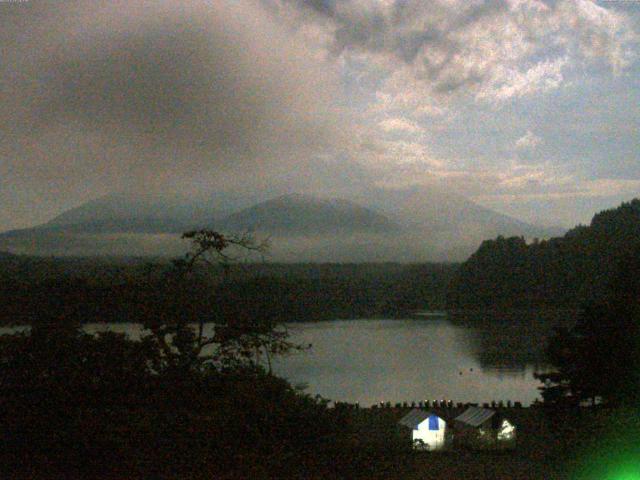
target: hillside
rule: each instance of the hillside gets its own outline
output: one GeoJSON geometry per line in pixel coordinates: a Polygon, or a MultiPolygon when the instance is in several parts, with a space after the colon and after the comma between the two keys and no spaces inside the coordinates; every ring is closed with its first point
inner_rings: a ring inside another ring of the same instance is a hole
{"type": "Polygon", "coordinates": [[[479,249],[461,266],[450,286],[447,298],[449,308],[472,309],[490,307],[533,307],[543,305],[571,307],[578,307],[586,300],[599,296],[610,280],[622,258],[630,253],[640,255],[640,199],[635,199],[614,209],[603,211],[594,216],[589,226],[578,226],[561,237],[528,244],[522,237],[501,237],[483,242],[479,249]]]}
{"type": "Polygon", "coordinates": [[[109,195],[88,202],[64,212],[43,225],[38,229],[53,231],[61,231],[81,233],[159,233],[164,232],[177,233],[190,226],[193,222],[188,213],[189,209],[174,202],[162,201],[158,199],[117,195],[109,195]]]}

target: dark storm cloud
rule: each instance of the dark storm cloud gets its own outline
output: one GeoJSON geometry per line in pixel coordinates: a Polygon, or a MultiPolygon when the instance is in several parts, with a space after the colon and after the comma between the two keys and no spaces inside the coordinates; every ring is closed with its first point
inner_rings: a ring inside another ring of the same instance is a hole
{"type": "Polygon", "coordinates": [[[334,144],[343,129],[332,107],[338,93],[331,69],[312,59],[305,46],[275,24],[260,6],[252,2],[155,2],[139,0],[127,2],[37,2],[0,4],[1,82],[4,96],[0,120],[1,141],[0,148],[0,199],[6,211],[17,202],[15,192],[63,205],[72,197],[81,200],[118,188],[188,189],[197,184],[209,188],[248,188],[255,177],[289,170],[334,144]]]}

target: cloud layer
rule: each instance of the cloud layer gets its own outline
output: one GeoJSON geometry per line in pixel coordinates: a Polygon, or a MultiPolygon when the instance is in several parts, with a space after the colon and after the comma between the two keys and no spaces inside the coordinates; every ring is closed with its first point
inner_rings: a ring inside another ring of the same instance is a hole
{"type": "Polygon", "coordinates": [[[442,184],[478,199],[502,199],[502,211],[509,211],[509,204],[536,195],[542,200],[556,196],[634,195],[629,188],[640,175],[640,169],[630,166],[639,137],[628,129],[637,127],[639,87],[631,78],[638,73],[638,12],[619,3],[584,0],[436,0],[427,2],[418,0],[270,0],[271,9],[292,28],[307,33],[308,42],[323,48],[355,79],[349,91],[362,99],[365,120],[361,118],[367,148],[365,163],[374,164],[380,184],[397,186],[411,184],[442,184]],[[606,184],[614,190],[608,192],[592,186],[606,184]]]}
{"type": "Polygon", "coordinates": [[[376,186],[442,185],[506,210],[514,200],[555,195],[601,195],[606,184],[617,193],[631,193],[640,175],[637,158],[640,95],[637,26],[640,13],[614,3],[583,0],[281,0],[92,2],[80,0],[63,2],[0,2],[0,81],[4,94],[0,122],[0,229],[25,226],[47,219],[61,210],[113,190],[127,189],[196,195],[216,189],[281,193],[296,191],[344,196],[376,186]]]}
{"type": "Polygon", "coordinates": [[[587,0],[492,0],[480,1],[458,0],[436,0],[427,2],[420,0],[359,0],[343,1],[321,0],[280,0],[277,8],[283,18],[302,23],[314,22],[317,28],[309,38],[323,42],[334,55],[352,59],[365,56],[367,63],[374,64],[391,77],[404,77],[405,82],[422,82],[434,95],[445,95],[465,91],[480,99],[501,100],[556,88],[563,82],[563,70],[569,64],[598,62],[618,73],[630,64],[632,53],[630,46],[635,36],[626,17],[587,0]]]}

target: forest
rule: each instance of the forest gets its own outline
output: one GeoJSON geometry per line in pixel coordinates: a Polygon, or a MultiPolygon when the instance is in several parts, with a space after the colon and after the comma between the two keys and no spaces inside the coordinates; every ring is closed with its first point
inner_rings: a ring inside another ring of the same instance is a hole
{"type": "Polygon", "coordinates": [[[611,283],[621,262],[640,247],[640,199],[635,199],[614,209],[602,211],[594,216],[589,226],[578,226],[561,237],[527,243],[523,237],[498,238],[483,242],[479,248],[456,272],[447,290],[447,307],[451,309],[524,308],[548,307],[579,308],[587,301],[599,298],[606,294],[605,286],[611,283]]]}
{"type": "Polygon", "coordinates": [[[419,309],[442,309],[444,304],[446,286],[456,267],[452,264],[303,264],[239,263],[209,268],[198,266],[190,277],[178,285],[171,279],[176,273],[175,265],[165,259],[67,258],[16,256],[6,254],[0,258],[0,324],[8,325],[31,324],[38,322],[42,310],[66,309],[65,315],[81,322],[133,322],[144,323],[147,317],[177,312],[194,322],[204,317],[214,321],[222,316],[259,313],[284,322],[294,322],[358,318],[401,317],[419,309]]]}
{"type": "MultiPolygon", "coordinates": [[[[240,292],[232,281],[256,281],[228,277],[226,248],[232,245],[252,249],[250,240],[236,240],[208,230],[184,234],[193,241],[194,250],[170,266],[141,265],[146,283],[118,284],[118,290],[101,289],[102,279],[65,277],[56,291],[47,293],[49,274],[68,270],[70,265],[47,262],[24,266],[33,259],[7,258],[10,268],[5,269],[5,277],[18,274],[25,279],[39,267],[40,290],[24,290],[40,295],[30,299],[30,331],[0,335],[0,443],[0,474],[9,478],[332,478],[367,478],[397,468],[410,451],[394,437],[361,445],[350,409],[328,408],[328,400],[307,394],[272,373],[260,359],[306,348],[289,341],[278,311],[260,311],[279,291],[279,285],[253,299],[249,309],[224,311],[235,306],[231,300],[210,316],[197,299],[205,285],[220,292],[230,289],[229,300],[240,292]],[[129,307],[147,331],[139,340],[109,331],[92,335],[82,330],[82,322],[109,314],[124,313],[129,307]],[[213,319],[217,325],[210,337],[204,335],[203,324],[213,319]],[[222,273],[224,281],[215,284],[199,282],[222,273]]],[[[105,276],[113,278],[131,274],[132,265],[115,266],[105,276]]],[[[72,271],[102,269],[93,263],[72,271]]],[[[18,287],[32,288],[34,277],[18,287]]]]}

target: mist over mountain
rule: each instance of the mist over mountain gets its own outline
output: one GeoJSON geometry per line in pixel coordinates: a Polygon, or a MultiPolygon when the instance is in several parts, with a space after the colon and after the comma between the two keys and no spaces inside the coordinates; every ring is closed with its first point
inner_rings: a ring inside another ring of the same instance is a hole
{"type": "Polygon", "coordinates": [[[179,234],[190,229],[211,228],[230,233],[249,232],[272,239],[271,258],[280,261],[320,261],[324,262],[375,261],[463,261],[484,239],[499,235],[519,235],[529,238],[550,236],[555,232],[537,227],[480,206],[458,195],[433,188],[415,187],[395,190],[376,188],[354,192],[351,198],[329,198],[305,194],[287,194],[268,198],[269,192],[258,192],[251,196],[221,192],[196,198],[154,195],[111,194],[88,202],[62,213],[48,222],[31,228],[0,233],[0,248],[19,253],[54,255],[161,255],[172,256],[184,253],[188,245],[179,239],[179,234]]]}

